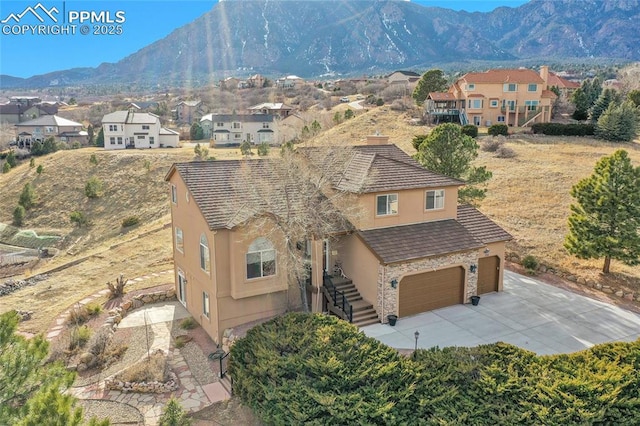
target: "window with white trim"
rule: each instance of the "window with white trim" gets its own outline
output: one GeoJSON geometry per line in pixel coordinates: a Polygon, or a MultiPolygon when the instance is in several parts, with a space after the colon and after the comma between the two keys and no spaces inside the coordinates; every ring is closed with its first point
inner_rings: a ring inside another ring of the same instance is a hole
{"type": "Polygon", "coordinates": [[[438,190],[432,190],[426,191],[426,210],[436,210],[443,209],[444,207],[445,190],[442,189],[438,190]]]}
{"type": "Polygon", "coordinates": [[[114,125],[109,125],[109,131],[117,131],[117,125],[113,124],[114,125]]]}
{"type": "Polygon", "coordinates": [[[121,137],[117,137],[117,143],[120,145],[124,144],[123,143],[123,138],[121,137]]]}
{"type": "Polygon", "coordinates": [[[492,99],[494,100],[490,100],[490,107],[493,108],[497,108],[499,104],[499,101],[496,99],[492,99]]]}
{"type": "Polygon", "coordinates": [[[187,305],[187,281],[183,271],[179,269],[178,270],[178,292],[177,296],[179,301],[186,307],[187,305]]]}
{"type": "Polygon", "coordinates": [[[142,130],[149,130],[150,126],[148,125],[142,125],[142,130]]]}
{"type": "Polygon", "coordinates": [[[209,273],[210,269],[210,253],[208,243],[206,236],[203,233],[200,238],[200,266],[203,271],[209,273]]]}
{"type": "Polygon", "coordinates": [[[155,138],[154,136],[150,136],[149,138],[149,142],[150,144],[154,144],[155,142],[155,138]]]}
{"type": "Polygon", "coordinates": [[[376,215],[378,216],[393,215],[398,213],[398,194],[385,194],[383,195],[378,195],[376,198],[376,215]]]}
{"type": "Polygon", "coordinates": [[[171,187],[171,197],[172,203],[177,204],[177,188],[176,186],[172,184],[171,187]]]}
{"type": "Polygon", "coordinates": [[[468,102],[468,108],[471,109],[482,109],[483,101],[482,99],[469,99],[468,102]]]}
{"type": "Polygon", "coordinates": [[[175,233],[176,249],[182,253],[184,253],[184,248],[183,231],[178,227],[175,228],[175,233]]]}
{"type": "Polygon", "coordinates": [[[262,122],[262,127],[263,129],[267,129],[269,128],[269,124],[268,122],[264,122],[263,124],[262,122]]]}
{"type": "Polygon", "coordinates": [[[501,115],[497,117],[497,121],[500,122],[505,122],[505,116],[501,115]]]}
{"type": "Polygon", "coordinates": [[[247,279],[251,279],[271,276],[276,274],[276,252],[272,243],[267,239],[263,237],[259,237],[251,243],[246,254],[247,279]]]}
{"type": "Polygon", "coordinates": [[[112,144],[112,145],[116,143],[116,141],[115,137],[110,137],[110,144],[112,144]]]}
{"type": "Polygon", "coordinates": [[[506,92],[516,92],[517,90],[517,84],[515,83],[507,83],[503,84],[503,91],[506,92]]]}
{"type": "Polygon", "coordinates": [[[525,101],[525,108],[529,111],[534,111],[538,108],[539,102],[540,101],[534,100],[527,100],[529,101],[525,101]]]}
{"type": "Polygon", "coordinates": [[[208,293],[203,291],[202,296],[202,306],[203,314],[206,318],[210,319],[210,302],[208,293]]]}
{"type": "Polygon", "coordinates": [[[474,91],[475,89],[475,84],[471,83],[466,85],[466,89],[469,91],[474,91]]]}
{"type": "Polygon", "coordinates": [[[537,90],[537,84],[528,84],[528,92],[536,92],[537,90]]]}

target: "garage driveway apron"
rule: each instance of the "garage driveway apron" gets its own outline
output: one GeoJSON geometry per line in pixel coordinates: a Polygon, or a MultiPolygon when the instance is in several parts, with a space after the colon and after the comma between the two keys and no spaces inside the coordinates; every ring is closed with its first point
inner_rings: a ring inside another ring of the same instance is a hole
{"type": "Polygon", "coordinates": [[[402,349],[413,349],[416,342],[414,332],[419,331],[418,348],[457,346],[469,347],[502,341],[541,354],[569,353],[588,348],[596,344],[617,341],[634,341],[640,338],[640,315],[618,307],[558,288],[535,279],[504,270],[504,292],[483,294],[479,306],[467,304],[453,306],[398,319],[396,326],[392,327],[387,324],[375,324],[361,328],[366,335],[392,347],[402,349]]]}

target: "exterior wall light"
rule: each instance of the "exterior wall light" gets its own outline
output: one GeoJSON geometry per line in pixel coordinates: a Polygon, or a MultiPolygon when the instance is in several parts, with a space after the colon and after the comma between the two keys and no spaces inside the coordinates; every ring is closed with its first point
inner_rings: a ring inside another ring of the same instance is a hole
{"type": "Polygon", "coordinates": [[[392,288],[397,288],[398,282],[396,279],[392,279],[390,283],[392,288]]]}
{"type": "Polygon", "coordinates": [[[470,272],[472,273],[476,273],[477,269],[477,265],[475,264],[471,264],[470,267],[470,272]]]}

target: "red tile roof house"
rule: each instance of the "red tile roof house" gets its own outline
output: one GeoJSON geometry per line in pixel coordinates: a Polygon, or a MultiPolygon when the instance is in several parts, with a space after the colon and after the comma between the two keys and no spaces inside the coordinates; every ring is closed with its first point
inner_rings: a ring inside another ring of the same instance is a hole
{"type": "MultiPolygon", "coordinates": [[[[310,308],[314,311],[329,311],[358,325],[387,321],[388,314],[403,317],[452,305],[469,303],[472,296],[502,290],[505,243],[511,236],[472,206],[457,204],[457,192],[463,182],[427,170],[383,136],[369,136],[366,145],[352,146],[345,169],[332,179],[333,190],[352,194],[362,214],[349,220],[349,230],[300,244],[299,249],[307,252],[310,269],[310,308]]],[[[237,160],[179,163],[173,165],[165,178],[170,184],[176,290],[179,299],[213,339],[219,343],[225,330],[253,321],[269,318],[286,312],[292,305],[301,307],[300,292],[288,285],[286,257],[282,252],[283,242],[273,235],[280,234],[249,235],[246,226],[255,216],[238,219],[242,209],[229,209],[229,199],[242,201],[243,193],[234,190],[233,176],[243,167],[259,170],[262,179],[270,179],[265,165],[268,160],[237,160]]],[[[313,148],[299,148],[296,153],[313,160],[313,148]]]]}

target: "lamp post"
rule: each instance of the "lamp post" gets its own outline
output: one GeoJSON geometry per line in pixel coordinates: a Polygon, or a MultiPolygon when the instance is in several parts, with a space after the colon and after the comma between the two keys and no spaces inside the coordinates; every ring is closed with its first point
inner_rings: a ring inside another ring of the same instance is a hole
{"type": "Polygon", "coordinates": [[[417,351],[417,349],[419,334],[420,334],[419,331],[415,331],[414,335],[415,339],[415,343],[414,358],[415,356],[415,351],[417,351]]]}

